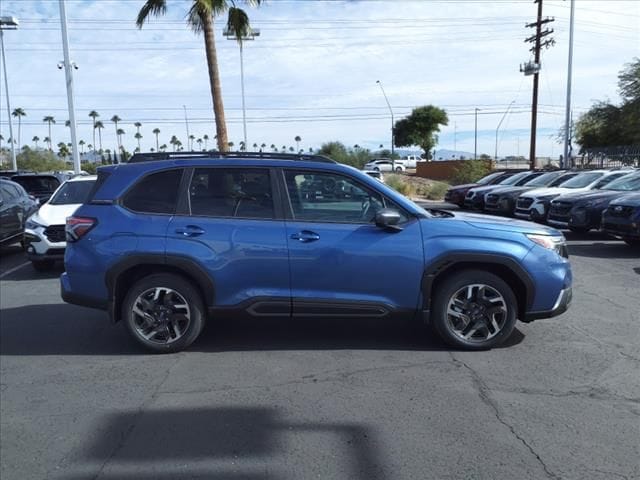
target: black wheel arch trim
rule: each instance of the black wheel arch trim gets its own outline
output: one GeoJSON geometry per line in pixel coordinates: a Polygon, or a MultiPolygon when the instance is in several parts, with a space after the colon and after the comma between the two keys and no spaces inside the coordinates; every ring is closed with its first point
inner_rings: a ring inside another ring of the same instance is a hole
{"type": "Polygon", "coordinates": [[[142,265],[147,266],[170,267],[182,272],[189,277],[195,280],[197,284],[195,286],[201,290],[204,296],[203,301],[207,308],[214,306],[215,296],[215,286],[213,281],[201,266],[195,261],[187,257],[178,255],[154,254],[133,254],[125,257],[110,267],[107,271],[105,277],[105,281],[109,296],[109,311],[111,316],[114,321],[118,321],[118,312],[115,304],[123,300],[116,298],[117,285],[120,275],[131,268],[142,265]]]}
{"type": "Polygon", "coordinates": [[[431,300],[433,293],[433,286],[437,277],[449,271],[453,267],[458,264],[475,264],[480,267],[483,265],[497,265],[509,269],[524,284],[526,291],[526,305],[520,307],[520,315],[524,314],[530,310],[535,296],[535,285],[529,273],[513,258],[501,255],[488,253],[458,252],[453,251],[443,254],[430,263],[425,270],[422,281],[422,287],[423,303],[422,307],[423,313],[423,318],[428,319],[431,308],[431,300]]]}

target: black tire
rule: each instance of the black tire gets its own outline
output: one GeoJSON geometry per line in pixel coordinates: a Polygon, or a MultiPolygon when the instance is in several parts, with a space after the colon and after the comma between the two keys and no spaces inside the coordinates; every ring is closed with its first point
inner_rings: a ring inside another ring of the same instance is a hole
{"type": "Polygon", "coordinates": [[[35,270],[39,272],[47,272],[53,269],[55,262],[54,260],[32,260],[32,265],[35,270]]]}
{"type": "Polygon", "coordinates": [[[192,283],[180,276],[166,273],[157,273],[144,278],[135,283],[129,290],[122,304],[122,318],[125,326],[134,339],[147,349],[157,353],[172,353],[182,351],[192,344],[199,335],[204,327],[205,321],[205,310],[203,301],[200,294],[192,283]],[[133,313],[135,303],[143,293],[157,288],[169,289],[184,298],[190,314],[188,325],[180,337],[167,343],[150,340],[143,337],[136,322],[140,322],[141,317],[133,313]]]}
{"type": "Polygon", "coordinates": [[[395,171],[397,172],[395,173],[402,173],[403,171],[402,167],[396,167],[395,171]]]}
{"type": "Polygon", "coordinates": [[[632,247],[640,248],[640,239],[625,238],[624,241],[626,244],[632,247]]]}
{"type": "Polygon", "coordinates": [[[450,276],[439,285],[433,297],[433,312],[431,320],[434,329],[444,342],[452,346],[470,350],[483,350],[495,347],[506,341],[514,329],[517,318],[518,303],[515,295],[506,282],[496,275],[481,270],[465,270],[450,276]],[[467,285],[481,284],[489,287],[502,296],[506,313],[499,314],[502,324],[497,333],[485,340],[474,338],[468,340],[457,334],[449,319],[447,312],[448,306],[454,295],[467,285]]]}
{"type": "Polygon", "coordinates": [[[374,167],[373,170],[377,172],[380,172],[380,168],[378,167],[374,167]]]}
{"type": "Polygon", "coordinates": [[[591,229],[588,227],[569,227],[569,230],[574,233],[580,234],[584,234],[588,233],[591,229]]]}

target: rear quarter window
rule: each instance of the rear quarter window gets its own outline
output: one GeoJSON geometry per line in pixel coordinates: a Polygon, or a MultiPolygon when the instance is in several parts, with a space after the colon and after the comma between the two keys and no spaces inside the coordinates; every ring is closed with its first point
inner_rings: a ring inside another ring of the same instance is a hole
{"type": "Polygon", "coordinates": [[[150,174],[138,181],[125,195],[122,202],[124,207],[135,212],[143,213],[162,214],[174,214],[176,210],[179,194],[179,189],[183,173],[183,169],[173,169],[150,174]]]}

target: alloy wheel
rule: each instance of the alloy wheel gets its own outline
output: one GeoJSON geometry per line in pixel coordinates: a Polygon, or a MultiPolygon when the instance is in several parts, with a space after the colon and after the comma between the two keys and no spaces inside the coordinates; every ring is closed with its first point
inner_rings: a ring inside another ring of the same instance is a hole
{"type": "Polygon", "coordinates": [[[133,304],[132,312],[133,316],[133,325],[137,334],[148,341],[159,344],[170,344],[180,339],[187,331],[191,322],[191,313],[188,303],[180,293],[172,289],[164,287],[155,287],[145,291],[138,296],[133,304]]]}
{"type": "Polygon", "coordinates": [[[507,303],[501,293],[493,287],[483,284],[470,284],[459,289],[451,296],[447,306],[447,326],[454,335],[468,342],[483,343],[499,334],[506,322],[508,317],[507,303]]]}

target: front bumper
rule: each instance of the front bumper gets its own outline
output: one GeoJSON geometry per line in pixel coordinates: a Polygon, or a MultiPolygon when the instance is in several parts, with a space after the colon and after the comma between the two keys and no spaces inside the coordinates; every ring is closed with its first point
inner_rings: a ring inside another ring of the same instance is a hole
{"type": "Polygon", "coordinates": [[[615,236],[634,239],[640,239],[640,221],[633,222],[628,218],[620,218],[605,216],[602,221],[602,231],[615,236]]]}
{"type": "Polygon", "coordinates": [[[530,322],[539,319],[555,317],[567,311],[572,299],[572,287],[567,287],[560,292],[556,301],[551,310],[545,311],[533,311],[525,313],[524,322],[530,322]]]}
{"type": "Polygon", "coordinates": [[[30,261],[53,260],[63,260],[66,247],[66,242],[64,241],[58,242],[50,240],[44,232],[45,232],[46,227],[40,227],[33,229],[25,228],[25,243],[27,255],[30,261]]]}

